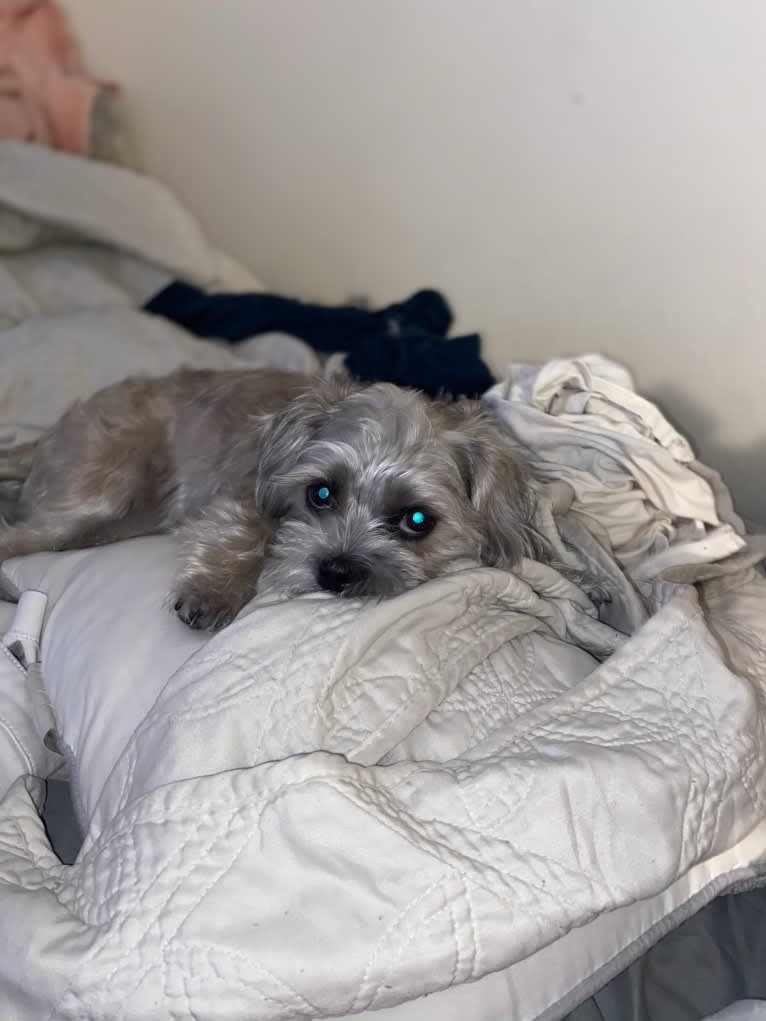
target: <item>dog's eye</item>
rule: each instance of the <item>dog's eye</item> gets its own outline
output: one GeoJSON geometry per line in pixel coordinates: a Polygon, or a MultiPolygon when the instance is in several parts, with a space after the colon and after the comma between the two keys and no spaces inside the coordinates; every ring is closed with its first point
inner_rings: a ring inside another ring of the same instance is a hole
{"type": "Polygon", "coordinates": [[[310,485],[307,489],[306,494],[307,503],[313,510],[324,510],[333,508],[336,504],[335,498],[332,487],[327,482],[321,482],[310,485]]]}
{"type": "Polygon", "coordinates": [[[436,519],[426,511],[419,508],[413,508],[406,511],[402,516],[399,522],[399,529],[406,536],[410,538],[419,538],[424,536],[431,532],[436,523],[436,519]]]}

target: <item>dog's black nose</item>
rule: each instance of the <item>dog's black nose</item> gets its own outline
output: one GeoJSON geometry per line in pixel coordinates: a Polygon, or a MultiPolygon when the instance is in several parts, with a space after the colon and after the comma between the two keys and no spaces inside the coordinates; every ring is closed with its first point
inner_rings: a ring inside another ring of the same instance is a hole
{"type": "Polygon", "coordinates": [[[367,574],[367,570],[361,562],[347,555],[342,554],[325,559],[320,562],[317,573],[317,579],[321,588],[330,592],[340,593],[351,585],[364,579],[367,574]]]}

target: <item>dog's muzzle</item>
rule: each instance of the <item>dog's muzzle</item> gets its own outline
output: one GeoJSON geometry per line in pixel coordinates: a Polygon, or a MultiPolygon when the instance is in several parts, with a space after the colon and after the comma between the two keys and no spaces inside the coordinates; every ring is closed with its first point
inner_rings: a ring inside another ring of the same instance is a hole
{"type": "Polygon", "coordinates": [[[340,593],[350,587],[367,579],[369,572],[366,566],[358,560],[345,554],[340,554],[333,557],[323,559],[319,564],[317,572],[317,580],[320,587],[325,590],[336,593],[340,593]]]}

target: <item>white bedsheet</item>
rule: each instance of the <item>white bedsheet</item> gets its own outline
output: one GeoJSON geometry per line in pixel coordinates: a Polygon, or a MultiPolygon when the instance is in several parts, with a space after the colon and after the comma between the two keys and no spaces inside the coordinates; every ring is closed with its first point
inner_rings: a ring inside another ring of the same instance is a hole
{"type": "MultiPolygon", "coordinates": [[[[0,1016],[26,1021],[198,1018],[240,1021],[333,1017],[385,1008],[387,1018],[553,1018],[593,990],[587,987],[725,886],[758,876],[766,859],[766,580],[750,556],[712,568],[700,590],[655,579],[660,610],[630,639],[600,621],[591,599],[552,569],[526,561],[515,575],[484,569],[461,571],[379,605],[312,596],[285,603],[257,598],[232,626],[208,642],[189,631],[162,607],[173,573],[174,541],[166,536],[101,549],[24,558],[2,568],[19,591],[44,590],[49,605],[42,632],[42,662],[25,671],[0,649],[0,882],[0,1016]],[[37,814],[38,782],[60,763],[42,739],[50,724],[69,760],[87,838],[74,867],[59,864],[37,814]],[[52,706],[47,723],[27,694],[41,681],[52,706]]],[[[178,363],[232,364],[229,351],[196,341],[120,302],[103,299],[82,310],[35,312],[0,334],[0,421],[12,436],[47,425],[64,403],[149,362],[150,371],[167,371],[178,363]]],[[[632,475],[635,503],[669,515],[680,536],[687,527],[632,475]]],[[[18,236],[40,228],[27,200],[9,206],[18,236]]],[[[713,489],[702,525],[719,528],[720,504],[713,489]]],[[[674,445],[659,419],[644,408],[659,443],[674,445]]],[[[622,618],[636,622],[640,607],[625,595],[622,618]]],[[[125,245],[136,257],[136,225],[125,245]]],[[[95,206],[110,219],[110,202],[95,206]]]]}
{"type": "Polygon", "coordinates": [[[311,373],[320,370],[315,354],[297,339],[270,335],[250,339],[234,349],[197,340],[166,320],[143,313],[140,306],[176,277],[214,290],[263,289],[260,281],[209,245],[196,221],[159,182],[123,169],[31,145],[0,140],[0,416],[2,445],[25,441],[56,420],[72,402],[130,374],[164,375],[183,364],[214,368],[229,368],[246,364],[269,364],[311,373]]]}
{"type": "Polygon", "coordinates": [[[655,406],[637,394],[629,372],[602,356],[590,354],[571,359],[556,359],[543,366],[510,366],[508,378],[492,390],[486,398],[506,423],[539,477],[569,484],[575,494],[571,510],[611,550],[635,582],[650,596],[653,580],[665,569],[687,563],[706,562],[737,553],[744,546],[742,521],[733,513],[723,522],[719,515],[724,488],[711,470],[698,468],[690,443],[675,430],[655,406]]]}
{"type": "MultiPolygon", "coordinates": [[[[636,905],[628,933],[656,897],[665,902],[661,918],[677,911],[700,886],[684,879],[699,868],[709,884],[751,868],[765,854],[763,691],[726,668],[691,589],[680,593],[601,666],[570,644],[574,635],[602,654],[615,638],[538,565],[526,564],[520,578],[485,569],[454,575],[376,607],[312,596],[285,604],[255,601],[237,623],[191,655],[183,626],[154,612],[152,626],[164,628],[166,663],[182,640],[181,666],[163,688],[162,669],[153,675],[159,695],[123,749],[99,706],[142,716],[147,672],[131,671],[130,608],[141,580],[140,557],[147,555],[171,576],[172,540],[155,538],[112,548],[123,569],[96,592],[91,582],[106,551],[33,557],[6,568],[20,588],[46,588],[54,607],[43,634],[43,671],[65,739],[84,766],[78,782],[92,821],[77,865],[60,867],[47,847],[25,785],[18,781],[3,802],[0,911],[15,918],[0,968],[0,987],[21,1017],[81,1017],[161,1018],[173,1010],[208,1018],[317,1018],[382,1007],[499,971],[558,941],[567,931],[636,905]],[[104,638],[118,606],[123,638],[118,650],[104,638]],[[43,999],[19,1013],[20,989],[43,999]],[[87,758],[112,735],[113,755],[87,758]],[[119,678],[134,677],[129,695],[119,678]]],[[[519,1018],[538,1017],[542,990],[524,998],[514,983],[519,1018]]],[[[608,925],[588,950],[601,952],[616,939],[608,925]]],[[[563,996],[560,977],[547,986],[547,1007],[563,996]]],[[[757,670],[764,651],[758,639],[748,662],[757,670]]],[[[764,582],[759,577],[751,594],[764,609],[764,582]]],[[[150,587],[156,612],[164,586],[159,578],[150,587]]]]}

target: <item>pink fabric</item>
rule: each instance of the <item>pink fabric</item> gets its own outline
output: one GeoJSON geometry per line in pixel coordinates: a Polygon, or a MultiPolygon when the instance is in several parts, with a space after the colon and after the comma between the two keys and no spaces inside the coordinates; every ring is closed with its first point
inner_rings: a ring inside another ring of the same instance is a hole
{"type": "Polygon", "coordinates": [[[77,46],[64,15],[53,3],[46,0],[0,0],[0,137],[33,142],[82,155],[88,155],[91,116],[94,101],[103,84],[90,79],[84,71],[77,46]]]}

